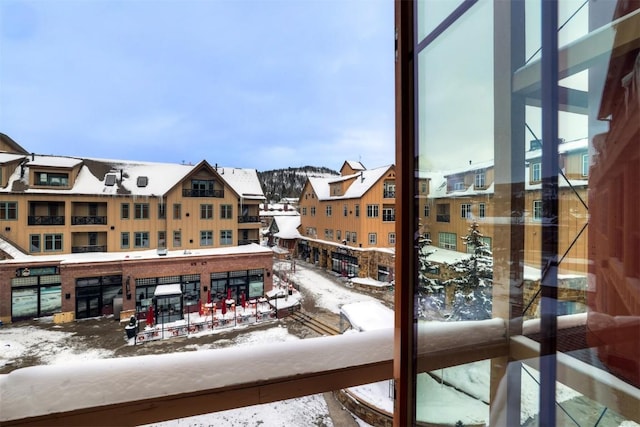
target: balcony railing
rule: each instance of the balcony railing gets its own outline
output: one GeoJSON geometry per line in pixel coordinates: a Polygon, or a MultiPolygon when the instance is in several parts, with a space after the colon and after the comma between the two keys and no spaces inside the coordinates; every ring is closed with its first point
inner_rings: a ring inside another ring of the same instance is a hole
{"type": "Polygon", "coordinates": [[[395,198],[395,196],[396,192],[393,190],[384,190],[383,193],[383,197],[386,198],[395,198]]]}
{"type": "Polygon", "coordinates": [[[72,249],[72,253],[84,253],[103,252],[107,252],[107,246],[105,245],[86,245],[84,246],[73,246],[72,249]]]}
{"type": "MultiPolygon", "coordinates": [[[[91,361],[87,367],[70,370],[51,365],[14,371],[0,377],[0,393],[8,398],[3,401],[0,425],[45,425],[49,426],[94,425],[105,419],[112,425],[138,425],[288,399],[386,380],[393,377],[393,328],[374,331],[255,346],[255,352],[237,348],[224,348],[202,354],[198,352],[184,353],[170,357],[156,355],[91,361]],[[65,398],[52,401],[53,388],[65,383],[65,398]],[[23,405],[24,396],[30,396],[30,400],[49,402],[48,405],[23,405]],[[118,376],[117,387],[101,387],[100,393],[95,393],[95,384],[114,384],[114,375],[118,376]],[[21,370],[37,369],[38,374],[22,377],[21,370]],[[171,372],[174,377],[171,382],[157,372],[171,372]],[[291,363],[292,360],[322,361],[322,363],[291,363]],[[176,360],[189,369],[175,369],[176,360]],[[224,366],[224,369],[210,370],[209,366],[224,366]],[[122,390],[129,390],[123,399],[122,390]]],[[[441,345],[419,348],[418,368],[427,371],[508,354],[502,319],[474,322],[473,334],[461,344],[449,338],[461,334],[449,328],[469,328],[468,322],[450,323],[441,332],[430,328],[428,337],[418,342],[435,341],[441,345]]]]}
{"type": "Polygon", "coordinates": [[[450,221],[450,215],[448,214],[437,214],[436,217],[436,221],[439,222],[444,222],[449,223],[450,221]]]}
{"type": "Polygon", "coordinates": [[[72,225],[107,225],[107,216],[72,216],[72,225]]]}
{"type": "Polygon", "coordinates": [[[224,196],[224,189],[216,190],[211,190],[189,189],[183,189],[182,193],[183,197],[202,197],[223,198],[224,196]]]}
{"type": "Polygon", "coordinates": [[[395,221],[395,214],[383,214],[382,219],[383,217],[383,222],[391,222],[395,221]]]}
{"type": "MultiPolygon", "coordinates": [[[[106,419],[112,425],[139,425],[271,402],[382,381],[393,377],[394,328],[255,346],[253,350],[226,348],[208,352],[187,352],[174,355],[150,355],[133,358],[105,359],[86,362],[71,370],[52,365],[21,369],[0,376],[0,393],[3,397],[0,425],[43,426],[95,425],[106,419]],[[51,396],[62,383],[65,387],[64,399],[51,400],[51,396]],[[30,401],[48,402],[48,405],[24,405],[24,396],[29,396],[30,401]],[[173,378],[169,381],[157,372],[172,372],[173,378]],[[95,393],[95,384],[112,385],[100,388],[100,393],[95,393]],[[290,360],[306,360],[311,362],[292,364],[290,360]],[[225,369],[211,370],[209,366],[224,366],[225,369]],[[177,363],[190,369],[175,369],[177,363]],[[128,390],[123,399],[122,390],[128,390]]],[[[507,337],[503,319],[492,319],[484,321],[433,323],[419,329],[416,366],[416,372],[425,372],[491,358],[506,357],[535,367],[540,357],[539,344],[524,336],[507,337]]],[[[561,382],[630,420],[640,421],[639,390],[618,380],[609,373],[558,352],[557,377],[561,382]]],[[[496,411],[500,411],[500,402],[496,401],[496,411]]]]}
{"type": "Polygon", "coordinates": [[[255,239],[241,239],[240,241],[239,239],[238,245],[247,245],[253,243],[259,244],[259,240],[255,239]]]}
{"type": "Polygon", "coordinates": [[[238,222],[241,223],[259,223],[260,221],[260,217],[258,216],[239,216],[238,218],[238,222]]]}
{"type": "Polygon", "coordinates": [[[28,225],[65,225],[65,216],[28,216],[28,225]]]}

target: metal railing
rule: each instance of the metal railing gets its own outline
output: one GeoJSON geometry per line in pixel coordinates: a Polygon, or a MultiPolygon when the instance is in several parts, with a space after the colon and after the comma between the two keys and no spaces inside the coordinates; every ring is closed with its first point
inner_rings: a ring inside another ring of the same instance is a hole
{"type": "Polygon", "coordinates": [[[183,189],[182,193],[183,197],[202,197],[223,198],[224,196],[224,189],[218,190],[211,190],[189,189],[183,189]]]}
{"type": "Polygon", "coordinates": [[[107,246],[105,245],[86,245],[82,246],[72,246],[72,253],[86,253],[103,252],[107,252],[107,246]]]}
{"type": "Polygon", "coordinates": [[[72,225],[107,225],[107,216],[72,216],[71,221],[72,219],[72,225]]]}
{"type": "Polygon", "coordinates": [[[259,223],[260,221],[260,217],[258,216],[251,216],[245,215],[247,216],[239,216],[238,219],[238,223],[259,223]]]}
{"type": "Polygon", "coordinates": [[[65,216],[28,216],[28,225],[65,225],[65,216]]]}

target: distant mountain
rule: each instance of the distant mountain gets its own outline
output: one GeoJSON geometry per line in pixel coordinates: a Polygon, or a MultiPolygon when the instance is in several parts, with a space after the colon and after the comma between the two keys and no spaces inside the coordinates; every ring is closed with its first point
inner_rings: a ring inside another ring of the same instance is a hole
{"type": "Polygon", "coordinates": [[[303,166],[305,167],[291,167],[284,169],[278,169],[260,172],[258,170],[258,177],[262,186],[263,191],[269,202],[277,202],[282,198],[288,197],[295,198],[299,198],[307,177],[328,177],[339,176],[338,172],[325,167],[303,166]]]}

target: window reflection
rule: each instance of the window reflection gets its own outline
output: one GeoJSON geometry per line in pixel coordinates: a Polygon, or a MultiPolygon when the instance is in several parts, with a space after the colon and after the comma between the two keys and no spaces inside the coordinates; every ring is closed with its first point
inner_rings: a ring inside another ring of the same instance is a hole
{"type": "MultiPolygon", "coordinates": [[[[459,5],[454,2],[420,1],[417,10],[417,78],[415,86],[418,172],[414,199],[418,233],[414,316],[420,330],[426,322],[446,322],[497,317],[507,319],[507,336],[525,340],[510,343],[512,352],[522,344],[532,356],[540,345],[558,349],[557,370],[539,370],[539,356],[509,362],[509,357],[475,363],[473,369],[482,371],[480,386],[487,397],[484,415],[463,420],[451,412],[446,422],[476,423],[536,425],[550,419],[538,397],[546,394],[542,379],[558,380],[553,391],[558,409],[551,416],[558,425],[639,422],[637,393],[640,382],[640,191],[640,47],[640,2],[562,1],[558,2],[559,91],[552,107],[543,103],[541,82],[551,74],[541,68],[541,2],[476,2],[437,35],[427,35],[459,5]],[[551,306],[558,332],[540,329],[543,286],[553,286],[557,293],[551,306]],[[547,108],[557,109],[558,127],[556,139],[543,140],[543,117],[547,108]],[[548,238],[557,239],[557,253],[549,258],[542,253],[548,238]],[[603,395],[619,394],[625,383],[637,387],[618,402],[603,395]],[[558,165],[550,165],[544,155],[557,150],[558,165]],[[557,171],[557,184],[548,185],[549,171],[557,171]],[[433,204],[437,215],[429,215],[433,204]]],[[[416,420],[441,423],[446,410],[433,403],[446,385],[442,373],[416,373],[416,420]],[[441,389],[430,387],[433,380],[441,389]]],[[[463,385],[460,405],[470,410],[479,401],[461,403],[469,394],[463,385]]],[[[467,375],[472,366],[465,365],[459,371],[467,375]]]]}

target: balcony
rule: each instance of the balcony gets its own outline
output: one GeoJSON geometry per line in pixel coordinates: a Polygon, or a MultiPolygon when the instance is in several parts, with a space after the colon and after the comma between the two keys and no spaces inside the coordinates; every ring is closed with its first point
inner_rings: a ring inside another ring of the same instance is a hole
{"type": "Polygon", "coordinates": [[[436,217],[436,221],[439,222],[449,223],[450,221],[450,215],[448,214],[437,214],[436,217]]]}
{"type": "Polygon", "coordinates": [[[64,216],[28,216],[28,225],[65,225],[65,220],[64,216]]]}
{"type": "Polygon", "coordinates": [[[242,239],[238,241],[238,245],[240,246],[242,245],[246,245],[254,243],[258,244],[260,243],[259,240],[255,239],[242,239]]]}
{"type": "Polygon", "coordinates": [[[72,225],[107,225],[107,216],[72,216],[72,225]]]}
{"type": "Polygon", "coordinates": [[[260,223],[260,217],[258,216],[251,216],[245,215],[247,216],[239,216],[238,219],[238,223],[260,223]]]}
{"type": "MultiPolygon", "coordinates": [[[[107,418],[112,425],[138,425],[282,400],[386,380],[393,377],[394,328],[359,333],[257,345],[251,349],[230,347],[213,351],[191,352],[170,355],[152,355],[129,358],[94,360],[67,370],[53,365],[22,369],[0,376],[0,392],[3,396],[0,424],[37,426],[96,425],[107,418]],[[50,399],[63,383],[65,392],[59,399],[50,399]],[[26,404],[24,396],[30,396],[29,401],[47,402],[47,406],[26,404]],[[169,372],[173,376],[169,380],[158,372],[169,372]],[[103,384],[98,394],[94,384],[103,384]],[[224,369],[211,370],[210,366],[220,366],[224,369]]],[[[422,326],[419,331],[416,365],[417,372],[426,372],[481,360],[503,357],[535,368],[540,359],[540,345],[525,334],[506,338],[506,323],[501,318],[482,321],[439,323],[422,326]]],[[[639,390],[619,381],[607,372],[558,352],[557,367],[558,377],[565,385],[632,420],[640,420],[639,390]]],[[[491,414],[498,416],[503,413],[505,401],[499,395],[491,403],[491,414]]],[[[559,332],[573,328],[559,320],[559,332]]],[[[574,326],[575,319],[566,319],[574,326]]]]}
{"type": "Polygon", "coordinates": [[[383,222],[394,222],[395,220],[395,214],[384,214],[384,212],[382,218],[383,222]]]}
{"type": "Polygon", "coordinates": [[[217,190],[213,190],[191,189],[183,189],[182,193],[183,197],[201,197],[220,198],[224,198],[224,189],[217,190]]]}
{"type": "Polygon", "coordinates": [[[83,246],[73,246],[72,249],[72,253],[86,253],[103,252],[107,252],[107,246],[105,245],[85,245],[83,246]]]}
{"type": "Polygon", "coordinates": [[[395,198],[395,194],[396,194],[395,190],[384,190],[383,193],[383,197],[386,198],[395,198]]]}

